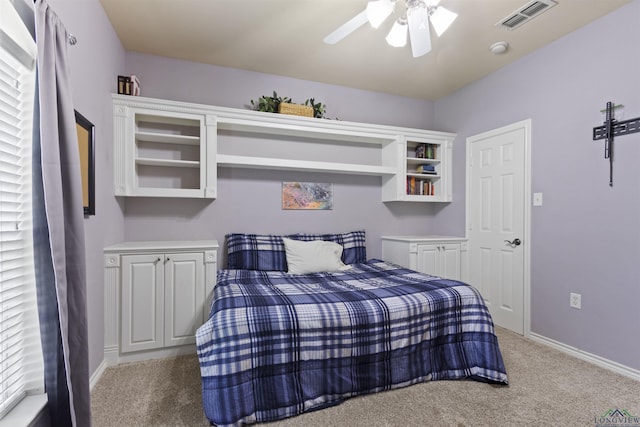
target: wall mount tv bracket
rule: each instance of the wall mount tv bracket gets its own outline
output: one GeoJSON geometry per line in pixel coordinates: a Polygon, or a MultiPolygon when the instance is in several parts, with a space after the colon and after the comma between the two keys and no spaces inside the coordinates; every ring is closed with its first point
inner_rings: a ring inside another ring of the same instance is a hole
{"type": "Polygon", "coordinates": [[[613,186],[613,145],[614,137],[633,133],[640,132],[640,117],[622,121],[615,120],[613,115],[614,105],[612,102],[607,102],[606,109],[606,119],[603,125],[598,127],[593,127],[593,141],[605,139],[605,150],[604,155],[605,159],[609,159],[609,165],[610,169],[609,178],[609,186],[613,186]]]}

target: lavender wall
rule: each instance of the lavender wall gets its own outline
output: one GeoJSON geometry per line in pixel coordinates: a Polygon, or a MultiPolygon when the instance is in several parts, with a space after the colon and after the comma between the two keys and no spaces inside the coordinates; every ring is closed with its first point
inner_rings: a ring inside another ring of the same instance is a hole
{"type": "Polygon", "coordinates": [[[604,142],[592,142],[592,127],[602,125],[601,110],[608,101],[625,104],[626,118],[640,117],[640,59],[636,53],[640,36],[640,0],[636,1],[436,103],[434,123],[444,130],[456,130],[459,142],[454,147],[454,193],[458,196],[455,202],[436,214],[432,225],[444,233],[462,234],[464,229],[465,139],[475,134],[528,118],[532,118],[532,192],[544,192],[544,205],[532,209],[532,257],[531,306],[533,332],[636,369],[640,369],[640,342],[636,339],[640,322],[640,193],[640,132],[618,138],[615,143],[614,186],[608,187],[608,163],[603,157],[604,142]],[[569,292],[582,293],[582,310],[569,308],[569,292]]]}
{"type": "Polygon", "coordinates": [[[115,242],[138,239],[220,239],[229,231],[267,232],[367,230],[371,257],[380,255],[379,234],[422,233],[464,234],[464,140],[468,136],[529,117],[533,119],[533,191],[544,192],[544,206],[533,209],[532,331],[638,369],[640,344],[634,339],[640,318],[635,305],[640,296],[638,262],[640,258],[640,197],[637,187],[640,171],[635,164],[640,157],[640,133],[618,138],[614,188],[607,186],[607,164],[602,157],[602,143],[591,142],[591,128],[601,122],[599,110],[609,99],[626,105],[627,117],[640,116],[639,82],[640,64],[624,49],[640,39],[640,29],[635,28],[640,16],[640,0],[444,99],[435,103],[134,53],[125,53],[97,0],[48,0],[79,43],[70,49],[75,107],[96,125],[97,215],[86,219],[90,369],[95,371],[103,358],[103,298],[102,247],[115,242]],[[115,75],[134,72],[140,76],[145,96],[242,108],[251,100],[275,90],[299,101],[312,97],[327,104],[330,118],[452,131],[460,134],[454,145],[454,202],[450,204],[381,204],[379,178],[221,169],[218,201],[117,198],[113,197],[111,93],[115,91],[115,75]],[[332,211],[296,212],[279,210],[279,193],[282,180],[313,180],[334,183],[336,209],[332,211]],[[568,308],[568,292],[582,293],[583,310],[568,308]],[[603,51],[616,60],[611,66],[601,59],[603,51]]]}
{"type": "MultiPolygon", "coordinates": [[[[388,234],[428,233],[434,231],[430,226],[429,218],[438,207],[428,204],[381,203],[381,179],[377,177],[363,177],[328,174],[304,174],[242,169],[219,169],[218,196],[216,201],[190,200],[143,199],[129,198],[125,199],[125,236],[129,240],[168,239],[195,239],[212,238],[223,242],[225,234],[231,232],[288,233],[305,231],[314,232],[337,232],[363,229],[367,230],[369,257],[380,257],[381,251],[380,235],[388,234]],[[283,211],[280,206],[282,182],[296,180],[334,183],[334,209],[330,211],[283,211]]],[[[288,96],[299,102],[311,97],[328,105],[328,116],[353,121],[423,128],[431,128],[434,103],[414,99],[369,92],[347,88],[136,53],[128,52],[126,62],[127,71],[140,77],[143,96],[238,108],[245,108],[251,99],[277,91],[279,95],[288,96]]]]}
{"type": "Polygon", "coordinates": [[[431,129],[434,103],[416,99],[395,96],[314,82],[173,59],[131,52],[127,52],[126,67],[129,73],[135,74],[140,78],[143,96],[148,97],[207,104],[235,108],[249,108],[251,99],[255,100],[262,95],[271,95],[274,90],[281,96],[287,96],[299,103],[311,97],[327,105],[327,117],[358,122],[382,124],[431,129]]]}
{"type": "Polygon", "coordinates": [[[94,372],[103,360],[104,336],[104,313],[103,258],[102,253],[104,246],[124,240],[123,207],[113,196],[113,145],[111,93],[115,88],[116,76],[124,70],[125,52],[98,0],[47,0],[58,15],[70,33],[76,36],[78,44],[69,47],[69,51],[74,105],[76,109],[95,125],[96,207],[96,216],[85,217],[85,231],[87,274],[87,295],[89,342],[89,371],[94,372]]]}
{"type": "Polygon", "coordinates": [[[380,178],[355,176],[278,174],[256,171],[220,170],[219,197],[218,201],[155,199],[118,199],[113,196],[113,129],[111,93],[115,92],[116,75],[136,72],[143,81],[143,94],[147,96],[241,108],[249,101],[274,90],[300,101],[313,97],[329,106],[328,117],[357,121],[367,121],[411,127],[429,127],[433,111],[433,103],[339,87],[138,54],[125,52],[98,0],[48,0],[70,33],[76,36],[78,43],[69,49],[73,96],[76,109],[96,125],[96,215],[85,218],[90,371],[95,372],[103,360],[104,318],[103,248],[110,244],[127,240],[180,239],[223,239],[224,233],[231,231],[284,232],[306,230],[317,232],[363,229],[372,230],[368,237],[374,255],[379,255],[379,223],[390,224],[384,232],[393,233],[417,231],[428,232],[428,222],[423,219],[433,208],[422,204],[410,206],[385,205],[380,202],[380,178]],[[312,180],[334,183],[335,210],[322,212],[282,212],[278,204],[281,180],[312,180]]]}

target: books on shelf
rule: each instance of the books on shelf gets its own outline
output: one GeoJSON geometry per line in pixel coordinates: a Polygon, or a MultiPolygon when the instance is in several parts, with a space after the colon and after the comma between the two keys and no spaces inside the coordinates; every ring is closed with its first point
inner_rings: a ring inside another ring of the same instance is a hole
{"type": "Polygon", "coordinates": [[[420,195],[435,196],[435,184],[430,180],[422,180],[418,178],[414,177],[407,177],[406,195],[420,195]]]}
{"type": "Polygon", "coordinates": [[[138,96],[140,96],[140,81],[136,75],[126,76],[119,75],[117,78],[118,83],[117,92],[119,94],[138,96]]]}
{"type": "Polygon", "coordinates": [[[437,157],[437,144],[420,143],[416,146],[415,153],[415,158],[436,159],[437,157]]]}
{"type": "Polygon", "coordinates": [[[417,173],[426,174],[436,174],[435,166],[430,164],[422,164],[424,165],[419,165],[415,168],[417,173]]]}

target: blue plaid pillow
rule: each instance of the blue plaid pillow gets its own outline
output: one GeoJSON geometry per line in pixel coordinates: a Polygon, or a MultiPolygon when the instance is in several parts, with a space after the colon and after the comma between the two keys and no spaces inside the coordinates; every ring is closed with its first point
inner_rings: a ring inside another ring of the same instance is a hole
{"type": "Polygon", "coordinates": [[[306,241],[319,240],[331,241],[343,245],[342,261],[346,264],[362,263],[366,261],[366,246],[365,231],[361,230],[347,233],[335,234],[297,234],[285,236],[233,233],[226,235],[227,255],[227,265],[229,269],[242,269],[272,271],[287,271],[286,253],[282,237],[306,241]]]}
{"type": "Polygon", "coordinates": [[[226,235],[227,253],[227,264],[229,269],[242,269],[272,271],[287,271],[286,254],[282,236],[232,233],[226,235]]]}

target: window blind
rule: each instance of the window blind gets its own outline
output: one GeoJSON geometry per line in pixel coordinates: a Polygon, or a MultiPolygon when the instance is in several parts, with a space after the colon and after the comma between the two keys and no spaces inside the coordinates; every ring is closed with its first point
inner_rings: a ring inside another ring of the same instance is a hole
{"type": "Polygon", "coordinates": [[[37,312],[33,257],[31,206],[31,143],[35,78],[35,45],[12,5],[6,0],[0,0],[3,12],[0,18],[0,419],[27,395],[43,392],[43,366],[37,312]]]}

